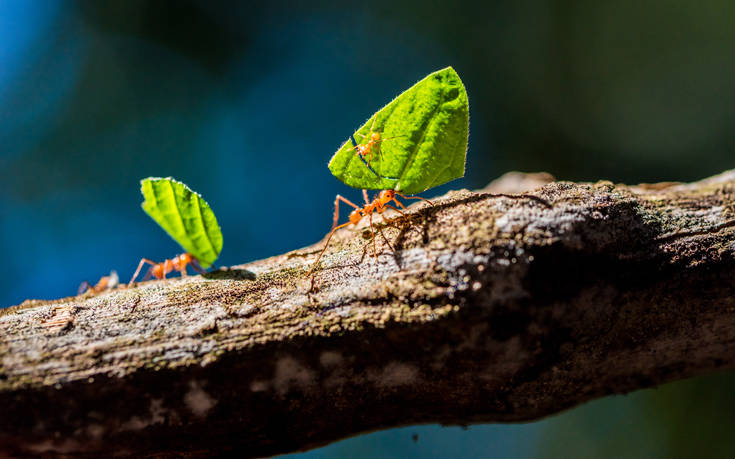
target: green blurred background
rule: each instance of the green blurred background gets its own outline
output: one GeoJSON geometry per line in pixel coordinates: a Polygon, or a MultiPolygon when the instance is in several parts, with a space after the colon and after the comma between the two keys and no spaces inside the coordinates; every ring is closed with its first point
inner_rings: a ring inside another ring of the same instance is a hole
{"type": "MultiPolygon", "coordinates": [[[[455,2],[407,1],[260,3],[181,0],[58,1],[54,0],[0,0],[0,247],[5,259],[0,269],[0,307],[16,304],[27,298],[53,298],[74,294],[81,280],[95,280],[115,268],[125,282],[142,256],[160,260],[177,254],[178,247],[139,209],[138,179],[151,175],[176,177],[202,193],[216,212],[226,238],[220,264],[235,264],[295,249],[318,241],[330,227],[333,197],[337,192],[359,200],[359,191],[348,189],[330,175],[325,164],[340,143],[372,113],[428,73],[451,64],[464,80],[470,99],[471,127],[467,177],[426,193],[427,197],[458,187],[478,188],[508,170],[547,171],[561,179],[645,182],[698,179],[734,167],[735,131],[735,1],[543,1],[539,0],[455,2]]],[[[307,457],[719,457],[735,455],[733,374],[720,374],[597,401],[532,424],[458,427],[414,426],[360,436],[303,454],[307,457]]]]}

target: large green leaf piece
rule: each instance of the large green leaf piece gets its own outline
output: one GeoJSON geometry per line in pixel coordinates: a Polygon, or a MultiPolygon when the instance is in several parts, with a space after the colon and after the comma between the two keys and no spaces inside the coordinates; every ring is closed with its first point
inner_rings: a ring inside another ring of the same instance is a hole
{"type": "Polygon", "coordinates": [[[141,181],[141,190],[145,200],[142,204],[142,208],[149,215],[187,252],[197,258],[203,268],[210,267],[218,257],[221,251],[223,243],[223,237],[215,216],[207,202],[197,193],[193,191],[186,185],[170,177],[166,178],[149,177],[141,181]]]}
{"type": "Polygon", "coordinates": [[[354,135],[359,144],[366,144],[372,127],[374,132],[379,132],[384,140],[380,144],[380,154],[374,153],[368,165],[357,154],[349,138],[334,155],[328,166],[333,175],[350,187],[369,189],[392,189],[407,194],[415,194],[464,176],[469,127],[469,115],[468,98],[463,84],[453,68],[448,67],[429,75],[401,94],[370,118],[354,135]]]}

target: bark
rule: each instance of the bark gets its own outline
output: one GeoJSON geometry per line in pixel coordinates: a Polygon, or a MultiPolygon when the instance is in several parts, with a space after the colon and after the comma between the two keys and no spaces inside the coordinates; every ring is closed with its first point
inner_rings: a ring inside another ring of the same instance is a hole
{"type": "Polygon", "coordinates": [[[365,431],[417,423],[467,424],[534,420],[607,394],[620,393],[735,366],[735,208],[735,170],[697,183],[628,186],[609,183],[554,182],[546,175],[512,174],[478,192],[459,191],[409,208],[406,219],[376,220],[377,262],[367,222],[337,231],[313,279],[305,276],[323,244],[201,276],[154,282],[54,301],[27,301],[0,314],[0,454],[141,455],[147,454],[203,456],[235,452],[249,457],[307,449],[365,431]]]}

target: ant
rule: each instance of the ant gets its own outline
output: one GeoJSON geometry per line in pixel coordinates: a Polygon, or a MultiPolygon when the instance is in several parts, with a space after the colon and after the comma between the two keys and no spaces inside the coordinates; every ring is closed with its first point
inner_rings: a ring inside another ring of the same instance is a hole
{"type": "MultiPolygon", "coordinates": [[[[373,158],[373,154],[377,153],[382,161],[382,153],[380,149],[380,146],[382,142],[405,136],[403,135],[386,138],[382,138],[381,133],[373,131],[377,117],[375,117],[371,126],[369,135],[367,136],[368,140],[366,144],[361,144],[357,145],[351,137],[354,146],[347,151],[356,150],[355,154],[360,156],[365,159],[368,167],[370,167],[370,162],[373,158]]],[[[355,133],[364,139],[367,137],[359,133],[355,133]]]]}
{"type": "Polygon", "coordinates": [[[307,274],[309,277],[315,270],[319,261],[326,250],[335,231],[351,224],[356,225],[366,216],[369,218],[370,226],[374,249],[374,253],[376,260],[378,259],[375,238],[375,234],[372,221],[372,214],[375,212],[382,215],[386,208],[391,208],[395,210],[404,218],[407,216],[398,208],[390,204],[392,200],[400,207],[405,210],[407,208],[395,197],[397,195],[405,199],[421,199],[433,206],[433,203],[427,199],[416,196],[406,196],[394,190],[385,190],[378,192],[372,202],[369,201],[367,191],[363,189],[363,197],[365,201],[365,206],[360,207],[340,195],[336,195],[332,229],[329,233],[324,247],[319,254],[312,268],[307,274]],[[349,221],[341,225],[337,225],[339,217],[339,202],[341,201],[355,208],[349,215],[349,221]]]}
{"type": "Polygon", "coordinates": [[[188,253],[184,253],[177,256],[172,259],[167,259],[160,263],[156,263],[146,258],[142,258],[132,278],[128,284],[129,288],[133,283],[142,269],[143,265],[147,263],[151,265],[142,281],[146,281],[153,276],[159,279],[165,279],[167,274],[175,270],[181,273],[182,278],[187,275],[187,265],[191,265],[194,270],[200,274],[205,274],[197,259],[192,255],[188,253]]]}
{"type": "Polygon", "coordinates": [[[83,281],[80,285],[78,289],[78,296],[88,291],[90,291],[97,294],[107,289],[113,289],[118,286],[119,282],[119,278],[116,271],[112,270],[109,276],[105,276],[101,277],[97,284],[93,286],[87,281],[83,281]]]}

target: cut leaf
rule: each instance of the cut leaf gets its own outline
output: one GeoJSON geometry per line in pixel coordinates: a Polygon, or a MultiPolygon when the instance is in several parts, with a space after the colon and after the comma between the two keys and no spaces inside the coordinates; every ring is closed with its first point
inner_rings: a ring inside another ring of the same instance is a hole
{"type": "Polygon", "coordinates": [[[328,167],[335,177],[351,187],[370,189],[392,189],[407,194],[415,194],[464,176],[469,127],[469,111],[467,94],[459,77],[452,67],[448,67],[431,74],[400,95],[370,118],[353,136],[363,144],[367,144],[371,128],[385,139],[379,145],[379,153],[375,149],[369,168],[364,160],[357,154],[349,138],[333,156],[328,167]]]}
{"type": "Polygon", "coordinates": [[[223,242],[223,237],[215,216],[208,204],[199,194],[193,191],[186,185],[170,177],[166,178],[149,177],[141,181],[141,190],[145,199],[142,205],[143,210],[149,215],[187,252],[194,256],[205,269],[213,264],[221,252],[223,242]]]}

